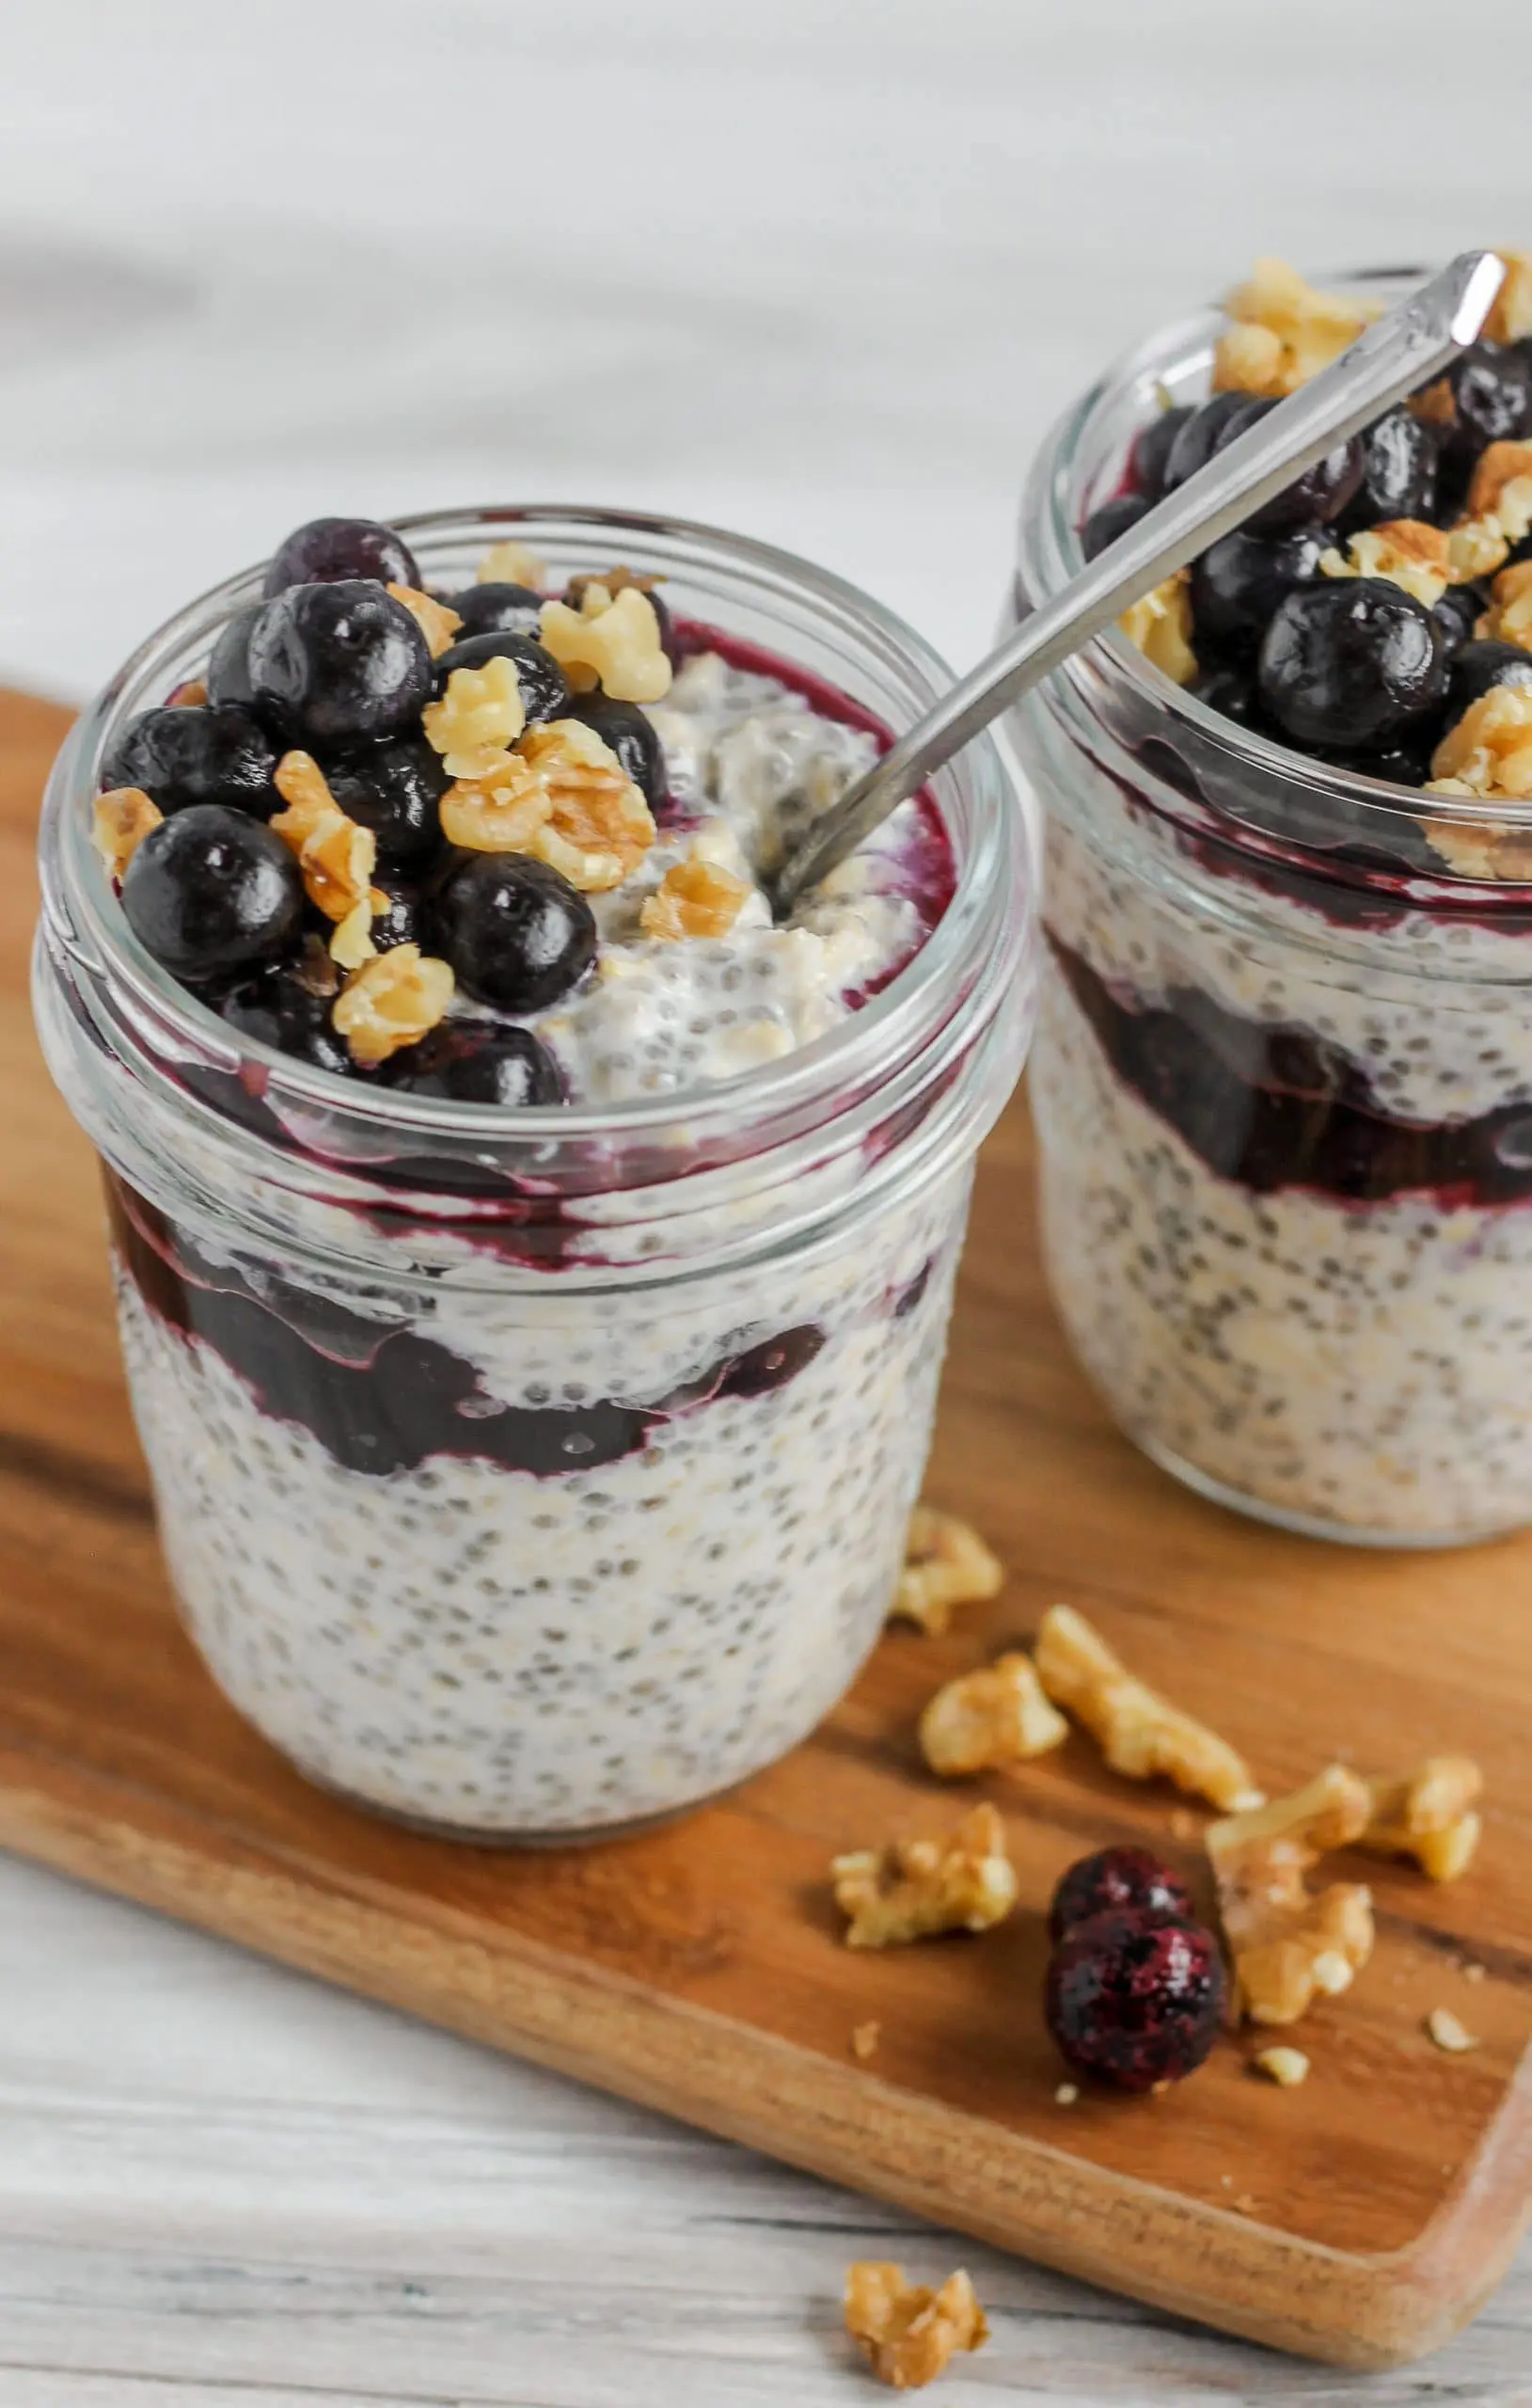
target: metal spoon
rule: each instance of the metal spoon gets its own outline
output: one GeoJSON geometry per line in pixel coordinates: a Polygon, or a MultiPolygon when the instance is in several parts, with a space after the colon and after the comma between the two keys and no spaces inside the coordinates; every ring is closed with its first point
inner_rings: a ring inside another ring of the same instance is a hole
{"type": "Polygon", "coordinates": [[[1051,600],[1042,605],[883,755],[808,832],[773,881],[779,919],[990,721],[1156,586],[1248,517],[1333,448],[1445,370],[1478,335],[1507,272],[1498,256],[1481,250],[1463,254],[1352,342],[1338,359],[1212,459],[1096,558],[1051,600]]]}

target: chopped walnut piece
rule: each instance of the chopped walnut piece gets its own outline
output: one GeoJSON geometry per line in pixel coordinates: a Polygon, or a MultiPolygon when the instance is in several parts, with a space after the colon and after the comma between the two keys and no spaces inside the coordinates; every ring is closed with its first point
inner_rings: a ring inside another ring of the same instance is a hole
{"type": "Polygon", "coordinates": [[[603,587],[609,597],[631,588],[646,594],[651,594],[662,579],[656,576],[637,572],[624,565],[620,564],[599,574],[581,574],[571,577],[565,586],[563,599],[576,610],[581,609],[586,591],[593,585],[603,587]]]}
{"type": "Polygon", "coordinates": [[[552,815],[551,798],[530,766],[513,753],[507,753],[503,769],[486,777],[454,782],[440,798],[439,814],[442,834],[450,844],[465,849],[488,852],[528,852],[552,815]]]}
{"type": "Polygon", "coordinates": [[[594,578],[584,586],[577,610],[562,601],[545,601],[539,616],[543,646],[560,662],[576,691],[592,691],[598,686],[609,698],[641,704],[658,702],[670,689],[672,671],[661,642],[658,618],[648,596],[634,584],[614,593],[594,578]]]}
{"type": "Polygon", "coordinates": [[[1482,330],[1485,338],[1498,343],[1512,343],[1532,334],[1532,255],[1497,247],[1496,254],[1508,272],[1482,330]]]}
{"type": "Polygon", "coordinates": [[[195,707],[206,705],[210,699],[207,686],[204,680],[198,678],[182,681],[175,687],[168,699],[169,707],[195,707]]]}
{"type": "Polygon", "coordinates": [[[1235,2007],[1253,2022],[1280,2025],[1298,2020],[1319,1996],[1345,1990],[1371,1953],[1374,1936],[1370,1894],[1363,1885],[1335,1884],[1317,1893],[1309,1892],[1305,1876],[1323,1854],[1359,1840],[1371,1815],[1371,1793],[1366,1782],[1337,1764],[1299,1791],[1258,1810],[1234,1814],[1210,1826],[1207,1837],[1224,1929],[1235,1969],[1235,2007]]]}
{"type": "Polygon", "coordinates": [[[1368,1850],[1388,1855],[1413,1857],[1432,1880],[1455,1880],[1468,1868],[1481,1834],[1481,1818],[1475,1810],[1483,1791],[1483,1777],[1477,1763],[1459,1755],[1427,1758],[1414,1773],[1400,1778],[1374,1778],[1369,1783],[1371,1805],[1369,1819],[1358,1844],[1368,1850]]]}
{"type": "Polygon", "coordinates": [[[1034,1758],[1063,1744],[1069,1727],[1047,1698],[1030,1657],[1012,1652],[989,1665],[946,1683],[928,1702],[919,1724],[920,1744],[928,1766],[941,1777],[957,1777],[1034,1758]]]}
{"type": "Polygon", "coordinates": [[[1303,2052],[1290,2047],[1275,2046],[1259,2052],[1252,2061],[1256,2069],[1282,2088],[1301,2086],[1310,2072],[1310,2060],[1303,2052]]]}
{"type": "Polygon", "coordinates": [[[1450,2053],[1466,2053],[1481,2045],[1479,2039],[1469,2032],[1460,2020],[1448,2007],[1437,2006],[1429,2011],[1425,2020],[1425,2028],[1433,2044],[1441,2051],[1450,2053]]]}
{"type": "Polygon", "coordinates": [[[1184,1792],[1203,1797],[1225,1812],[1240,1813],[1261,1801],[1247,1765],[1235,1750],[1205,1725],[1174,1706],[1129,1671],[1083,1616],[1062,1604],[1045,1614],[1034,1651],[1037,1670],[1048,1696],[1083,1723],[1099,1744],[1109,1766],[1137,1781],[1166,1775],[1184,1792]]]}
{"type": "Polygon", "coordinates": [[[860,2260],[847,2270],[845,2298],[845,2326],[881,2382],[892,2388],[921,2388],[940,2374],[956,2353],[976,2351],[988,2339],[988,2328],[966,2271],[956,2272],[940,2289],[908,2284],[896,2263],[860,2260]]]}
{"type": "Polygon", "coordinates": [[[853,2026],[849,2043],[851,2054],[860,2062],[869,2062],[877,2052],[881,2036],[881,2025],[877,2020],[869,2020],[853,2026]]]}
{"type": "MultiPolygon", "coordinates": [[[[1433,776],[1425,792],[1487,800],[1532,800],[1532,688],[1504,685],[1493,687],[1473,703],[1437,746],[1431,764],[1433,776]]],[[[1425,832],[1445,859],[1470,876],[1521,876],[1525,869],[1500,867],[1497,857],[1508,842],[1521,854],[1528,840],[1518,840],[1516,832],[1428,818],[1425,832]]]]}
{"type": "Polygon", "coordinates": [[[428,739],[452,778],[471,780],[504,773],[508,749],[522,734],[526,724],[524,705],[514,662],[507,656],[495,656],[480,669],[461,668],[451,671],[442,698],[425,706],[421,721],[428,739]]]}
{"type": "Polygon", "coordinates": [[[292,971],[293,981],[310,995],[326,1000],[333,998],[340,990],[340,980],[339,966],[322,938],[311,930],[305,938],[302,951],[292,971]]]}
{"type": "Polygon", "coordinates": [[[402,944],[371,958],[351,974],[332,1009],[333,1022],[358,1064],[373,1067],[424,1036],[444,1018],[453,994],[454,976],[448,962],[423,955],[416,944],[402,944]]]}
{"type": "Polygon", "coordinates": [[[889,1610],[890,1618],[913,1621],[929,1635],[940,1636],[948,1629],[954,1610],[964,1604],[988,1601],[999,1592],[1004,1578],[1003,1568],[974,1529],[956,1517],[924,1504],[916,1506],[908,1527],[905,1567],[889,1610]]]}
{"type": "Polygon", "coordinates": [[[114,879],[120,880],[141,840],[163,820],[163,813],[144,790],[130,787],[105,790],[95,799],[92,820],[92,842],[107,871],[114,879]]]}
{"type": "Polygon", "coordinates": [[[1495,511],[1507,487],[1523,479],[1532,478],[1532,441],[1502,440],[1491,443],[1481,453],[1475,467],[1467,496],[1466,516],[1477,519],[1495,511]]]}
{"type": "Polygon", "coordinates": [[[1215,346],[1213,378],[1214,390],[1241,390],[1276,399],[1292,392],[1333,360],[1381,313],[1382,304],[1319,293],[1282,260],[1258,259],[1248,280],[1227,295],[1224,306],[1233,324],[1215,346]]]}
{"type": "MultiPolygon", "coordinates": [[[[1466,514],[1447,533],[1452,579],[1459,582],[1488,578],[1502,569],[1512,547],[1520,545],[1532,530],[1532,444],[1503,440],[1488,447],[1477,463],[1469,493],[1466,514]]],[[[1479,627],[1486,632],[1488,618],[1479,627]]]]}
{"type": "Polygon", "coordinates": [[[1504,569],[1493,579],[1491,609],[1477,623],[1476,634],[1532,649],[1532,560],[1516,562],[1504,569]]]}
{"type": "Polygon", "coordinates": [[[389,582],[386,591],[408,610],[419,626],[432,657],[436,659],[451,644],[463,623],[459,614],[429,594],[401,583],[389,582]]]}
{"type": "Polygon", "coordinates": [[[513,539],[507,539],[490,547],[481,561],[476,573],[476,582],[508,582],[534,591],[544,587],[547,578],[546,563],[527,546],[513,539]]]}
{"type": "Polygon", "coordinates": [[[982,1931],[1004,1919],[1017,1900],[1017,1877],[1007,1854],[1003,1825],[994,1807],[986,1804],[971,1811],[944,1839],[904,1840],[884,1850],[859,1851],[837,1858],[832,1864],[835,1903],[848,1919],[845,1944],[857,1948],[880,1948],[959,1929],[982,1931]]]}
{"type": "Polygon", "coordinates": [[[296,857],[308,898],[329,920],[350,925],[344,949],[355,953],[358,961],[369,958],[373,949],[365,930],[371,914],[371,882],[377,863],[374,832],[350,818],[335,801],[318,763],[307,752],[292,750],[279,759],[273,779],[288,808],[271,817],[270,826],[296,857]]]}
{"type": "Polygon", "coordinates": [[[1198,663],[1192,642],[1193,627],[1190,590],[1190,569],[1181,569],[1129,607],[1119,618],[1119,628],[1148,661],[1179,687],[1190,685],[1198,673],[1198,663]]]}
{"type": "Polygon", "coordinates": [[[1334,547],[1321,555],[1319,566],[1325,577],[1382,578],[1394,583],[1429,608],[1441,597],[1452,580],[1448,538],[1444,531],[1424,522],[1402,520],[1382,523],[1352,537],[1345,554],[1334,547]]]}
{"type": "Polygon", "coordinates": [[[693,857],[671,866],[655,892],[645,899],[639,917],[642,933],[652,938],[670,941],[723,937],[734,925],[752,890],[748,883],[722,868],[693,857]]]}
{"type": "Polygon", "coordinates": [[[594,731],[576,720],[558,720],[529,728],[517,748],[517,759],[529,766],[549,802],[549,817],[527,848],[566,877],[580,892],[603,892],[618,886],[643,857],[655,837],[655,825],[641,791],[622,768],[619,758],[594,731]]]}

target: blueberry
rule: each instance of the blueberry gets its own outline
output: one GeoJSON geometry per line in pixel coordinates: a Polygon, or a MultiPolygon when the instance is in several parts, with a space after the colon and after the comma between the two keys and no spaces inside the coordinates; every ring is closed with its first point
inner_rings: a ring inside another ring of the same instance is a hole
{"type": "Polygon", "coordinates": [[[352,818],[373,832],[381,862],[420,862],[440,845],[439,800],[450,782],[439,756],[424,739],[401,738],[350,754],[326,768],[327,783],[338,804],[352,818]]]}
{"type": "Polygon", "coordinates": [[[206,979],[276,958],[288,948],[299,930],[305,895],[294,856],[267,828],[238,810],[206,803],[184,809],[153,829],[136,848],[122,881],[121,905],[135,936],[159,961],[183,981],[206,979]]]}
{"type": "Polygon", "coordinates": [[[1161,498],[1170,453],[1179,431],[1192,414],[1191,404],[1162,410],[1160,416],[1137,434],[1131,454],[1131,473],[1135,490],[1152,503],[1161,498]]]}
{"type": "Polygon", "coordinates": [[[1233,440],[1258,411],[1255,397],[1242,392],[1222,392],[1193,409],[1183,419],[1169,447],[1162,476],[1162,492],[1171,493],[1205,466],[1211,457],[1233,440]]]}
{"type": "Polygon", "coordinates": [[[434,665],[436,692],[443,691],[452,672],[461,668],[482,669],[492,658],[507,657],[514,664],[528,725],[561,717],[570,699],[570,688],[561,669],[549,653],[529,637],[491,631],[460,640],[439,656],[434,665]]]}
{"type": "Polygon", "coordinates": [[[460,617],[459,642],[485,632],[507,632],[537,637],[543,598],[534,589],[501,581],[487,581],[468,587],[449,596],[449,607],[460,617]]]}
{"type": "Polygon", "coordinates": [[[1521,352],[1483,341],[1464,353],[1447,372],[1446,383],[1451,396],[1452,417],[1443,442],[1443,465],[1456,492],[1464,487],[1482,451],[1492,442],[1520,437],[1532,426],[1532,366],[1521,352]]]}
{"type": "MultiPolygon", "coordinates": [[[[1352,438],[1335,447],[1246,520],[1248,531],[1269,532],[1335,519],[1359,487],[1365,464],[1360,439],[1352,438]]],[[[1219,394],[1196,410],[1173,443],[1166,473],[1166,491],[1172,490],[1257,423],[1276,404],[1271,399],[1241,394],[1219,394]]]]}
{"type": "Polygon", "coordinates": [[[1475,627],[1478,619],[1489,606],[1484,589],[1473,582],[1450,586],[1432,606],[1433,614],[1440,628],[1449,659],[1473,640],[1475,627]]]}
{"type": "Polygon", "coordinates": [[[1393,745],[1349,757],[1347,767],[1365,776],[1415,788],[1423,786],[1430,774],[1431,758],[1436,745],[1433,733],[1419,734],[1408,733],[1393,745]]]}
{"type": "Polygon", "coordinates": [[[466,991],[478,1000],[515,1014],[531,1013],[555,1003],[579,980],[596,955],[595,919],[586,899],[561,875],[534,858],[513,854],[476,854],[464,857],[449,873],[433,897],[432,919],[438,949],[466,991]]]}
{"type": "Polygon", "coordinates": [[[1489,639],[1471,642],[1461,648],[1451,665],[1448,688],[1448,712],[1454,721],[1495,685],[1532,686],[1532,655],[1515,644],[1489,639]]]}
{"type": "Polygon", "coordinates": [[[1441,701],[1445,687],[1445,650],[1438,626],[1428,608],[1383,578],[1323,580],[1293,591],[1281,603],[1260,648],[1258,677],[1262,705],[1284,731],[1301,744],[1346,752],[1378,748],[1441,701]]]}
{"type": "Polygon", "coordinates": [[[652,807],[658,809],[668,793],[668,778],[662,742],[649,719],[639,705],[596,694],[572,699],[561,715],[588,724],[614,752],[627,776],[637,784],[652,807]]]}
{"type": "Polygon", "coordinates": [[[384,1075],[387,1084],[422,1096],[513,1108],[557,1104],[564,1101],[562,1081],[552,1054],[531,1032],[524,1028],[450,1020],[392,1057],[384,1075]]]}
{"type": "Polygon", "coordinates": [[[1096,2077],[1125,2092],[1141,2093],[1187,2076],[1205,2061],[1218,2037],[1226,2004],[1226,1979],[1217,1940],[1198,1923],[1154,1910],[1118,1910],[1103,1912],[1068,1929],[1055,1949],[1045,1987],[1045,2018],[1055,2043],[1072,2070],[1096,2077]]]}
{"type": "Polygon", "coordinates": [[[256,601],[236,613],[225,626],[213,649],[205,677],[210,702],[215,705],[232,704],[250,708],[254,700],[249,677],[248,648],[250,635],[264,605],[256,601]]]}
{"type": "Polygon", "coordinates": [[[283,962],[262,971],[231,988],[216,1004],[220,1015],[230,1026],[286,1054],[339,1075],[349,1076],[354,1069],[348,1048],[332,1026],[330,999],[317,991],[301,963],[283,962]]]}
{"type": "Polygon", "coordinates": [[[1430,522],[1435,511],[1441,444],[1434,429],[1401,404],[1384,415],[1362,437],[1363,467],[1360,483],[1344,515],[1349,532],[1398,518],[1430,522]]]}
{"type": "Polygon", "coordinates": [[[355,579],[294,586],[266,604],[248,639],[250,672],[255,705],[312,750],[322,752],[391,737],[418,719],[432,691],[432,663],[424,637],[410,612],[374,582],[355,579]]]}
{"type": "Polygon", "coordinates": [[[1189,690],[1210,708],[1240,724],[1258,727],[1260,722],[1259,706],[1252,677],[1241,668],[1225,664],[1211,669],[1199,675],[1189,690]]]}
{"type": "Polygon", "coordinates": [[[280,801],[273,783],[277,752],[253,716],[241,706],[228,705],[169,705],[149,710],[132,721],[111,747],[102,771],[107,786],[134,786],[146,791],[166,816],[194,805],[219,802],[266,818],[280,801]]]}
{"type": "Polygon", "coordinates": [[[1145,515],[1152,505],[1142,495],[1123,495],[1101,504],[1088,515],[1081,531],[1082,548],[1086,561],[1092,561],[1145,515]]]}
{"type": "Polygon", "coordinates": [[[390,527],[364,518],[324,517],[310,520],[292,532],[275,552],[262,589],[269,599],[294,586],[364,579],[419,587],[420,574],[410,549],[390,527]]]}
{"type": "Polygon", "coordinates": [[[372,879],[373,890],[387,896],[387,910],[373,912],[369,933],[378,952],[384,952],[403,943],[422,943],[423,901],[419,887],[387,864],[377,867],[372,879]]]}
{"type": "Polygon", "coordinates": [[[1240,529],[1216,542],[1192,564],[1191,593],[1196,636],[1239,648],[1256,645],[1286,594],[1319,576],[1319,561],[1333,540],[1329,529],[1306,528],[1268,537],[1240,529]]]}

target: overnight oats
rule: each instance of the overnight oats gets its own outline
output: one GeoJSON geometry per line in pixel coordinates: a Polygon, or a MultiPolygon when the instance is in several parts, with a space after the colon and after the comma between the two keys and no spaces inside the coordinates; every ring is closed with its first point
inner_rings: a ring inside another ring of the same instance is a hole
{"type": "Polygon", "coordinates": [[[743,1779],[794,1746],[845,1691],[880,1631],[924,1464],[974,1151],[1016,1079],[1030,1019],[1029,910],[1020,824],[995,752],[979,744],[778,925],[769,882],[787,848],[945,684],[941,664],[870,601],[790,557],[701,528],[598,513],[517,511],[401,522],[319,521],[170,625],[136,656],[71,739],[48,796],[36,996],[49,1063],[104,1161],[123,1344],[172,1579],[189,1631],[229,1699],[309,1777],[362,1803],[466,1837],[596,1836],[678,1811],[743,1779]]]}
{"type": "MultiPolygon", "coordinates": [[[[1532,264],[1513,258],[1488,335],[1445,377],[1335,453],[1145,602],[1015,714],[1016,735],[1046,816],[1045,973],[1032,1071],[1049,1277],[1075,1349],[1127,1432],[1164,1466],[1220,1501],[1318,1535],[1385,1544],[1448,1544],[1532,1521],[1532,264]]],[[[1226,308],[1158,336],[1085,397],[1050,441],[1024,502],[1016,608],[1053,592],[1081,562],[1340,350],[1408,279],[1393,276],[1328,295],[1267,261],[1226,308]]]]}

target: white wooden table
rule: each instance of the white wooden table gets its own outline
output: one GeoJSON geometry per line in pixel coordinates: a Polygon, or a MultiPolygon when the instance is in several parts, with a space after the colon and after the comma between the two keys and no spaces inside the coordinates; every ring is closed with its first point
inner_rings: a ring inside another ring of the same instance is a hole
{"type": "MultiPolygon", "coordinates": [[[[1263,247],[1316,263],[1435,256],[1472,241],[1532,237],[1517,124],[1527,89],[1525,0],[1480,0],[1470,20],[1428,0],[1288,0],[1280,11],[1222,1],[894,0],[17,0],[0,14],[0,674],[68,695],[87,690],[155,619],[309,514],[538,495],[666,505],[743,526],[820,556],[899,605],[961,661],[984,645],[1004,580],[1020,466],[1054,410],[1120,341],[1224,283],[1263,247]]],[[[420,2029],[17,1864],[0,1862],[0,2408],[295,2408],[298,2402],[483,2402],[508,2408],[810,2408],[873,2397],[837,2332],[841,2271],[868,2249],[944,2273],[958,2246],[858,2200],[420,2029]]],[[[968,2248],[997,2338],[939,2394],[944,2400],[1532,2402],[1532,2265],[1460,2343],[1416,2372],[1358,2383],[1225,2344],[968,2248]]]]}

